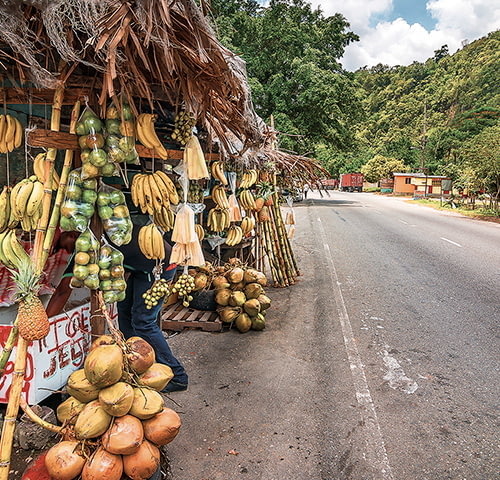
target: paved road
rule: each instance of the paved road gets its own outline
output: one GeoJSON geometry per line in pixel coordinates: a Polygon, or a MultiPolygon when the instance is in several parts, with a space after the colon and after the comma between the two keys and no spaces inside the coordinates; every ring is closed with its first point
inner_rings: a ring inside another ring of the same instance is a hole
{"type": "Polygon", "coordinates": [[[499,357],[498,326],[500,306],[500,225],[444,214],[399,200],[372,195],[333,192],[328,199],[314,194],[296,208],[298,220],[295,249],[303,275],[299,283],[288,289],[269,291],[275,303],[265,332],[209,334],[191,331],[172,338],[171,343],[191,372],[191,389],[173,396],[184,416],[183,432],[169,448],[174,480],[230,480],[242,478],[253,480],[492,480],[500,477],[498,442],[499,357]]]}

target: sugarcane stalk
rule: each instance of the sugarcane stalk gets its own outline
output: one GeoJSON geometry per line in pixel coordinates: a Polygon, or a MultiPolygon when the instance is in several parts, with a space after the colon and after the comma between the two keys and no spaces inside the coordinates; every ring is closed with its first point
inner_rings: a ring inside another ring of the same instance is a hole
{"type": "Polygon", "coordinates": [[[12,352],[14,346],[17,340],[18,331],[17,326],[17,317],[10,331],[5,345],[0,355],[0,379],[5,372],[6,366],[12,352]]]}
{"type": "Polygon", "coordinates": [[[293,266],[294,276],[298,276],[300,274],[291,245],[290,239],[288,237],[285,224],[281,212],[281,208],[279,206],[275,207],[278,217],[278,221],[280,225],[281,229],[283,233],[283,241],[287,254],[292,266],[293,266]]]}
{"type": "Polygon", "coordinates": [[[270,209],[270,214],[273,221],[275,232],[275,236],[277,243],[277,247],[280,252],[280,257],[282,258],[284,273],[289,283],[294,283],[295,276],[290,262],[287,253],[286,248],[283,241],[283,232],[279,226],[279,221],[277,217],[276,212],[272,209],[270,209]]]}
{"type": "Polygon", "coordinates": [[[279,242],[280,243],[283,256],[289,276],[292,280],[293,283],[297,275],[296,270],[290,257],[289,245],[287,241],[288,239],[285,225],[281,214],[281,210],[279,206],[271,209],[271,214],[274,219],[277,231],[277,234],[279,242]]]}
{"type": "MultiPolygon", "coordinates": [[[[17,416],[19,409],[20,398],[24,382],[28,342],[18,335],[15,364],[6,412],[4,420],[0,442],[0,480],[8,480],[14,433],[17,416]]],[[[56,149],[49,149],[47,155],[47,159],[51,159],[45,166],[45,170],[46,178],[44,186],[44,191],[43,210],[42,217],[38,223],[32,257],[37,272],[41,272],[40,264],[41,258],[41,250],[49,217],[52,192],[52,178],[53,164],[57,151],[56,149]]],[[[55,91],[51,120],[51,130],[57,131],[60,127],[60,114],[64,92],[64,88],[61,84],[55,91]]]]}
{"type": "MultiPolygon", "coordinates": [[[[49,148],[46,155],[44,164],[45,170],[44,195],[42,205],[42,215],[38,222],[32,255],[35,265],[35,269],[36,273],[41,273],[43,269],[42,259],[43,260],[42,250],[49,220],[52,195],[52,189],[54,162],[57,155],[57,148],[49,148]]],[[[51,117],[51,123],[50,127],[52,131],[59,131],[60,127],[61,109],[64,96],[64,84],[59,84],[55,91],[51,117]]]]}
{"type": "Polygon", "coordinates": [[[270,217],[270,221],[268,223],[270,234],[274,248],[274,253],[277,260],[283,281],[283,286],[288,286],[290,282],[289,281],[288,274],[279,241],[278,237],[278,233],[276,229],[276,225],[274,222],[272,217],[270,217]]]}
{"type": "Polygon", "coordinates": [[[9,400],[4,418],[0,443],[0,480],[8,480],[9,475],[11,454],[12,453],[13,439],[19,407],[19,402],[24,382],[24,378],[26,367],[27,350],[28,342],[19,335],[16,351],[16,358],[9,395],[9,400]]]}
{"type": "Polygon", "coordinates": [[[269,260],[274,264],[275,274],[276,275],[275,282],[280,286],[287,286],[286,280],[283,274],[283,271],[280,264],[279,256],[273,236],[269,220],[262,223],[264,229],[266,233],[266,242],[268,250],[268,255],[269,260]],[[272,256],[269,256],[270,252],[272,256]]]}
{"type": "MultiPolygon", "coordinates": [[[[66,150],[60,181],[51,215],[49,224],[43,243],[42,258],[40,262],[42,271],[49,256],[56,229],[59,221],[60,212],[60,208],[63,201],[66,189],[68,177],[71,169],[74,154],[73,150],[66,150]]],[[[70,127],[69,132],[71,133],[75,133],[75,129],[80,113],[80,101],[77,101],[75,104],[71,113],[70,127]]]]}
{"type": "Polygon", "coordinates": [[[21,395],[20,402],[20,407],[29,418],[33,422],[37,424],[43,428],[56,433],[62,433],[63,427],[52,424],[44,420],[37,415],[31,408],[23,397],[21,395]]]}

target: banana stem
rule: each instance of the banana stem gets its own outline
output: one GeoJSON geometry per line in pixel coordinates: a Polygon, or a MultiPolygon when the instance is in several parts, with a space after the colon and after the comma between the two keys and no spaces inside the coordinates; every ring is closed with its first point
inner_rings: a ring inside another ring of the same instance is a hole
{"type": "Polygon", "coordinates": [[[0,355],[0,379],[5,372],[6,366],[12,352],[14,346],[17,340],[18,331],[17,326],[17,317],[9,333],[5,346],[0,355]]]}
{"type": "MultiPolygon", "coordinates": [[[[60,181],[50,219],[50,222],[43,243],[42,258],[40,262],[42,271],[49,255],[57,226],[59,221],[60,209],[66,191],[67,181],[71,168],[74,154],[73,150],[66,150],[63,167],[61,172],[60,181]]],[[[74,106],[71,115],[70,127],[69,132],[71,133],[75,133],[75,128],[80,112],[80,101],[77,101],[74,106]]]]}
{"type": "MultiPolygon", "coordinates": [[[[42,215],[38,223],[32,255],[35,265],[35,269],[36,273],[41,273],[43,269],[43,257],[42,253],[43,245],[49,221],[52,193],[52,179],[55,159],[57,155],[57,149],[53,148],[49,148],[45,160],[45,173],[44,194],[42,206],[42,215]]],[[[59,131],[60,127],[61,111],[62,103],[64,96],[64,85],[60,84],[56,89],[54,96],[51,118],[51,131],[59,131]]]]}

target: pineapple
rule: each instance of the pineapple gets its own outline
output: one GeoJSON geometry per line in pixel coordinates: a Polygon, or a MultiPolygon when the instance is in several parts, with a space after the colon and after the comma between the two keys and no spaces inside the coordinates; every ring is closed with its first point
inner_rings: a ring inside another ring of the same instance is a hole
{"type": "Polygon", "coordinates": [[[21,261],[19,265],[19,271],[11,270],[12,276],[16,285],[15,300],[19,305],[17,319],[19,335],[27,341],[39,340],[45,337],[49,331],[49,321],[44,307],[38,295],[40,284],[40,275],[35,273],[33,264],[30,258],[26,258],[21,261]]]}

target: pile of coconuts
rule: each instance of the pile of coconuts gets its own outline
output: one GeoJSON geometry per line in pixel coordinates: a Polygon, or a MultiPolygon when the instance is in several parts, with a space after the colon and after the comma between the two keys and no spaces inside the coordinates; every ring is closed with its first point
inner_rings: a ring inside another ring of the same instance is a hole
{"type": "Polygon", "coordinates": [[[239,259],[234,258],[229,260],[227,264],[219,267],[203,268],[195,274],[195,284],[198,288],[204,284],[215,291],[215,301],[218,306],[217,311],[222,323],[235,326],[239,332],[244,333],[250,330],[264,330],[266,323],[266,313],[271,304],[271,300],[265,293],[264,288],[267,284],[267,279],[264,273],[244,265],[239,259]]]}
{"type": "Polygon", "coordinates": [[[63,436],[61,441],[49,449],[45,458],[45,465],[52,480],[119,480],[123,479],[148,480],[158,469],[160,462],[160,447],[169,443],[176,437],[181,426],[180,416],[173,410],[165,407],[163,398],[160,393],[174,376],[170,367],[156,362],[153,348],[141,337],[133,337],[125,341],[104,334],[93,342],[82,369],[74,372],[69,376],[66,387],[69,397],[57,407],[56,415],[63,426],[63,436]]]}

